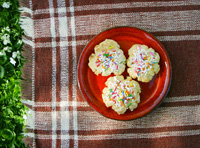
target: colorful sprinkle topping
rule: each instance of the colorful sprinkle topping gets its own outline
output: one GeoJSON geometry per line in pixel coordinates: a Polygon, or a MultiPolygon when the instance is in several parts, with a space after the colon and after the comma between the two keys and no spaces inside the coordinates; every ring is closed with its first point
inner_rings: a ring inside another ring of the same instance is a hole
{"type": "Polygon", "coordinates": [[[133,101],[131,101],[137,99],[133,96],[136,96],[135,91],[134,93],[133,89],[135,86],[131,81],[127,81],[123,82],[120,81],[115,78],[116,82],[117,83],[112,83],[112,85],[111,85],[108,93],[107,96],[109,100],[110,101],[115,103],[115,105],[120,107],[121,106],[127,107],[127,108],[131,105],[133,101]]]}
{"type": "Polygon", "coordinates": [[[101,53],[97,56],[96,65],[98,67],[102,67],[104,71],[109,70],[113,72],[117,70],[119,70],[119,64],[121,64],[124,62],[119,60],[120,58],[120,52],[117,52],[114,48],[114,46],[109,46],[108,49],[113,49],[111,50],[103,50],[102,53],[101,53]]]}
{"type": "Polygon", "coordinates": [[[142,46],[139,45],[136,47],[137,51],[137,52],[132,53],[133,56],[132,61],[134,61],[130,64],[134,67],[134,70],[137,74],[137,76],[148,74],[149,74],[149,72],[154,70],[153,67],[153,65],[158,63],[157,60],[156,52],[149,52],[146,50],[140,47],[142,46]]]}

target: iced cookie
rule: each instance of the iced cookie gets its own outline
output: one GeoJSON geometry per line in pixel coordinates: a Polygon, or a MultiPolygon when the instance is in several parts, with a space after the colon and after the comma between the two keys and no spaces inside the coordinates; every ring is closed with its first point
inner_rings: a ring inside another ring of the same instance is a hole
{"type": "Polygon", "coordinates": [[[89,66],[96,75],[102,74],[102,76],[107,76],[114,72],[115,75],[119,75],[123,73],[125,69],[126,59],[122,50],[121,50],[119,45],[115,41],[110,39],[106,39],[106,40],[102,42],[98,45],[96,45],[94,49],[95,53],[96,54],[92,53],[89,58],[89,62],[88,64],[89,66]]]}
{"type": "Polygon", "coordinates": [[[113,77],[108,78],[105,84],[106,84],[106,86],[103,90],[103,94],[102,95],[103,101],[107,107],[112,107],[112,109],[116,111],[119,114],[124,114],[128,108],[129,109],[132,111],[136,108],[137,108],[138,104],[140,101],[140,95],[141,89],[138,82],[135,81],[130,78],[132,77],[128,77],[125,80],[123,76],[115,76],[113,77]]]}
{"type": "Polygon", "coordinates": [[[140,81],[145,82],[150,82],[148,81],[152,80],[153,76],[159,72],[160,68],[159,64],[158,64],[160,60],[160,57],[158,53],[153,50],[155,49],[149,48],[145,45],[135,44],[130,48],[128,52],[129,56],[128,61],[127,59],[127,64],[129,68],[127,70],[129,74],[132,78],[137,78],[139,82],[140,81]]]}

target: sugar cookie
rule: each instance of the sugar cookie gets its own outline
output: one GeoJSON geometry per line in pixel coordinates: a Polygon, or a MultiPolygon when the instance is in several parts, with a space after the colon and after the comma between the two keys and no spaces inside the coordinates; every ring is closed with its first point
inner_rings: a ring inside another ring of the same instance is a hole
{"type": "Polygon", "coordinates": [[[159,72],[160,68],[159,64],[160,58],[159,54],[153,49],[151,48],[149,48],[145,45],[135,44],[130,48],[128,52],[129,56],[128,61],[127,59],[127,64],[129,68],[127,70],[129,74],[132,78],[137,78],[139,82],[140,81],[145,82],[150,82],[148,81],[152,80],[153,76],[159,72]]]}
{"type": "Polygon", "coordinates": [[[102,76],[107,76],[114,72],[115,75],[119,75],[122,74],[125,70],[126,58],[124,55],[123,51],[121,50],[119,45],[115,41],[110,39],[106,39],[106,40],[95,46],[95,54],[93,53],[90,55],[88,64],[89,66],[96,75],[102,74],[102,76]]]}
{"type": "Polygon", "coordinates": [[[119,114],[124,114],[128,108],[129,109],[132,111],[136,108],[137,108],[138,104],[140,101],[140,95],[141,89],[139,83],[131,79],[131,77],[127,77],[125,80],[123,76],[115,76],[113,77],[108,78],[105,84],[106,84],[106,86],[103,90],[103,94],[102,95],[103,101],[107,107],[109,107],[111,106],[113,110],[114,110],[119,114]]]}

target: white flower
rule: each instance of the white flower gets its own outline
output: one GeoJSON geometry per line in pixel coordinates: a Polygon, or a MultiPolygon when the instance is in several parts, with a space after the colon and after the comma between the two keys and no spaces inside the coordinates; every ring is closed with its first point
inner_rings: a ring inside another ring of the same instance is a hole
{"type": "Polygon", "coordinates": [[[9,8],[11,4],[10,2],[4,2],[2,6],[4,8],[9,8]]]}
{"type": "Polygon", "coordinates": [[[5,34],[2,36],[3,42],[3,44],[6,45],[9,43],[10,43],[10,35],[9,34],[5,34]]]}
{"type": "Polygon", "coordinates": [[[8,46],[3,48],[4,51],[11,52],[12,48],[8,46]]]}
{"type": "Polygon", "coordinates": [[[11,42],[10,41],[10,40],[5,40],[4,39],[3,44],[6,45],[11,42]]]}
{"type": "Polygon", "coordinates": [[[27,116],[25,115],[23,115],[23,119],[27,119],[27,116]]]}
{"type": "MultiPolygon", "coordinates": [[[[31,114],[31,113],[30,109],[27,113],[27,114],[31,114]]],[[[30,101],[30,100],[29,99],[29,101],[30,101]]]]}
{"type": "Polygon", "coordinates": [[[0,51],[0,56],[3,55],[5,55],[1,52],[0,51]]]}
{"type": "Polygon", "coordinates": [[[8,27],[4,27],[2,30],[2,32],[8,31],[9,32],[10,32],[10,28],[7,26],[8,27]]]}
{"type": "Polygon", "coordinates": [[[16,62],[11,56],[10,61],[10,63],[14,65],[15,67],[16,62]]]}
{"type": "Polygon", "coordinates": [[[12,55],[13,58],[16,58],[16,56],[19,60],[20,56],[20,52],[18,50],[17,52],[13,52],[12,55]]]}
{"type": "Polygon", "coordinates": [[[17,56],[17,52],[13,52],[12,55],[13,58],[16,58],[17,56]]]}

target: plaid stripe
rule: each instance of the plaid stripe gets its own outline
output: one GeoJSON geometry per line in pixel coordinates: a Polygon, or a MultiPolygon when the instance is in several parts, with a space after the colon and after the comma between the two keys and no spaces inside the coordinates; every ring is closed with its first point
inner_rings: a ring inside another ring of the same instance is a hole
{"type": "MultiPolygon", "coordinates": [[[[73,81],[72,83],[73,87],[72,85],[73,93],[72,97],[73,99],[73,105],[72,103],[73,109],[73,119],[74,135],[74,147],[77,148],[78,146],[78,134],[77,130],[78,132],[77,113],[77,102],[76,104],[77,98],[76,100],[77,96],[77,80],[76,82],[77,75],[76,77],[77,73],[77,65],[76,67],[77,63],[77,59],[75,59],[77,58],[73,59],[73,81]]],[[[77,57],[76,50],[76,36],[75,25],[74,8],[74,4],[73,0],[70,0],[70,5],[71,21],[71,28],[72,44],[72,57],[77,57]]]]}
{"type": "MultiPolygon", "coordinates": [[[[88,5],[76,6],[74,7],[75,11],[80,11],[97,10],[116,9],[122,9],[136,7],[134,8],[153,7],[164,7],[183,6],[188,6],[193,5],[193,6],[197,4],[199,2],[197,1],[189,0],[191,1],[181,1],[163,2],[133,2],[121,3],[117,4],[115,3],[111,5],[109,4],[102,4],[88,5]]],[[[34,11],[34,13],[35,15],[40,14],[47,14],[49,13],[49,9],[38,9],[34,11]]],[[[64,8],[57,8],[60,9],[60,13],[62,13],[62,9],[66,9],[64,8]]],[[[69,12],[69,8],[67,8],[67,12],[69,12]]]]}
{"type": "MultiPolygon", "coordinates": [[[[68,38],[68,31],[67,33],[68,27],[68,21],[66,17],[66,14],[65,1],[60,1],[62,5],[64,8],[64,13],[61,14],[59,8],[57,11],[59,12],[58,17],[59,15],[59,24],[60,42],[60,60],[61,64],[60,75],[61,75],[60,80],[61,87],[60,98],[60,106],[61,110],[60,114],[61,118],[60,117],[61,136],[61,140],[59,144],[58,142],[58,147],[69,147],[69,125],[70,127],[69,118],[69,111],[68,102],[69,102],[68,98],[69,92],[68,88],[69,68],[69,61],[65,59],[69,59],[69,50],[68,46],[61,46],[61,42],[67,42],[68,38]]],[[[58,2],[57,7],[59,4],[58,2]]]]}
{"type": "Polygon", "coordinates": [[[25,67],[24,72],[31,83],[24,84],[23,97],[27,98],[31,101],[22,100],[30,109],[32,114],[27,120],[28,124],[28,138],[23,140],[33,148],[54,147],[134,147],[198,147],[200,135],[200,109],[200,80],[199,76],[200,70],[199,66],[200,64],[199,58],[200,52],[199,48],[200,42],[200,22],[199,18],[200,12],[199,8],[200,4],[199,0],[187,0],[177,1],[169,0],[165,1],[155,0],[136,0],[133,2],[130,0],[103,0],[99,1],[79,0],[51,0],[45,1],[38,0],[20,1],[24,11],[21,15],[27,17],[33,21],[32,32],[27,28],[27,35],[23,39],[25,44],[24,49],[29,52],[26,55],[30,60],[25,67]],[[77,68],[78,60],[83,49],[90,39],[100,32],[108,28],[122,25],[138,27],[147,31],[155,35],[162,43],[166,48],[172,63],[173,73],[173,79],[170,91],[161,106],[151,113],[142,118],[131,121],[117,121],[106,118],[93,110],[85,101],[77,85],[77,68]]]}

